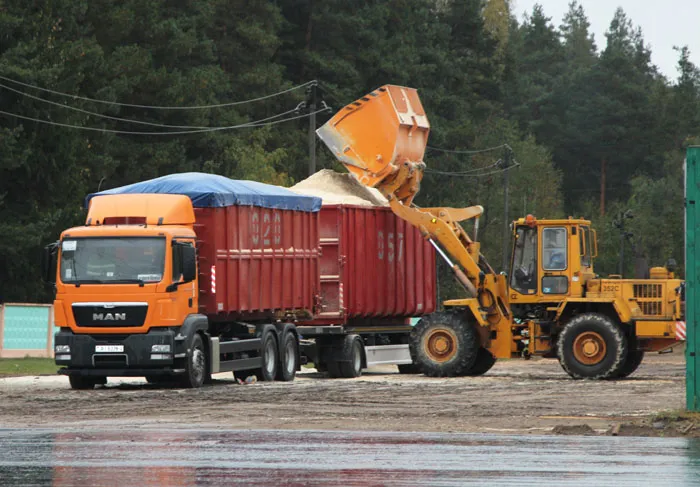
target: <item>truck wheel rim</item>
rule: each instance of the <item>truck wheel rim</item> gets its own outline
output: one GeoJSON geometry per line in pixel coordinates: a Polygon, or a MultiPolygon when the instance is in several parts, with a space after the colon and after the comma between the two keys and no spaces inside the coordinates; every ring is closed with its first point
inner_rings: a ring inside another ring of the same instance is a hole
{"type": "Polygon", "coordinates": [[[275,356],[275,349],[273,340],[267,340],[265,348],[265,366],[268,373],[273,373],[274,369],[276,357],[275,356]]]}
{"type": "Polygon", "coordinates": [[[456,334],[452,330],[445,328],[437,328],[429,331],[424,340],[424,351],[431,360],[436,362],[443,363],[453,359],[457,352],[457,346],[458,340],[456,334]]]}
{"type": "Polygon", "coordinates": [[[293,340],[288,340],[285,349],[286,362],[285,360],[286,368],[287,373],[293,373],[295,369],[296,361],[296,352],[293,340]]]}
{"type": "Polygon", "coordinates": [[[574,357],[581,363],[587,365],[594,365],[600,363],[606,355],[607,349],[606,343],[602,336],[595,332],[590,331],[579,334],[574,341],[573,347],[574,357]]]}
{"type": "Polygon", "coordinates": [[[192,367],[194,378],[199,382],[203,378],[204,372],[204,355],[203,351],[199,348],[195,348],[193,352],[192,359],[192,367]]]}

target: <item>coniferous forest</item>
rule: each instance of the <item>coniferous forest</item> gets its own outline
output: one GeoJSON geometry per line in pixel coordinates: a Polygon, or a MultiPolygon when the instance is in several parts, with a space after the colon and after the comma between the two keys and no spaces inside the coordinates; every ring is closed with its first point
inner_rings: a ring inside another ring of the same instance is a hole
{"type": "MultiPolygon", "coordinates": [[[[593,39],[585,10],[574,1],[560,26],[539,6],[523,18],[514,16],[508,0],[22,0],[0,0],[0,301],[49,301],[52,290],[40,281],[41,248],[58,238],[61,230],[84,221],[85,194],[175,172],[200,171],[288,186],[308,176],[310,113],[320,127],[337,109],[385,83],[417,87],[433,128],[425,160],[428,167],[417,203],[422,206],[485,206],[480,235],[483,252],[497,269],[501,269],[504,235],[504,171],[508,168],[509,220],[531,213],[540,218],[582,216],[592,220],[599,236],[598,273],[618,273],[622,213],[634,216],[625,220],[625,275],[634,276],[636,264],[663,265],[670,257],[683,264],[683,148],[700,140],[700,70],[690,62],[688,48],[677,46],[677,75],[669,80],[653,65],[642,33],[621,9],[610,20],[605,39],[593,39]]],[[[317,168],[342,169],[317,138],[317,168]]],[[[451,292],[450,275],[444,272],[440,298],[451,292]]]]}

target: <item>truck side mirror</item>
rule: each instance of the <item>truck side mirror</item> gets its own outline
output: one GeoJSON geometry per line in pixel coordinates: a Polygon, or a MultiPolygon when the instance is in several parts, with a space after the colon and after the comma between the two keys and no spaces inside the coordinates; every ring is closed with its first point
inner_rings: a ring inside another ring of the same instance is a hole
{"type": "Polygon", "coordinates": [[[195,280],[197,275],[196,264],[196,251],[194,246],[188,245],[184,245],[181,247],[182,253],[182,273],[184,282],[190,282],[195,280]]]}
{"type": "Polygon", "coordinates": [[[56,268],[56,260],[59,242],[55,242],[46,246],[43,251],[41,264],[42,266],[42,278],[44,282],[51,284],[55,284],[56,268]]]}

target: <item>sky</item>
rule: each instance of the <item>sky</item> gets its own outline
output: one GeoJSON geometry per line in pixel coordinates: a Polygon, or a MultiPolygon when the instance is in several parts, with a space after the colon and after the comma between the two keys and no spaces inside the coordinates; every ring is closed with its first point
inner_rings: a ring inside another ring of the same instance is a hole
{"type": "MultiPolygon", "coordinates": [[[[691,52],[691,60],[696,66],[700,66],[700,33],[697,28],[700,17],[700,0],[577,0],[583,7],[591,25],[591,30],[594,35],[597,48],[600,52],[605,46],[605,33],[613,17],[617,7],[622,7],[635,26],[641,27],[645,42],[651,49],[653,62],[662,74],[673,81],[677,78],[676,64],[678,59],[677,51],[672,50],[674,46],[688,46],[691,52]]],[[[519,21],[522,21],[523,14],[532,12],[533,6],[539,2],[547,16],[552,18],[552,22],[557,28],[568,9],[569,0],[512,0],[514,11],[519,21]]]]}

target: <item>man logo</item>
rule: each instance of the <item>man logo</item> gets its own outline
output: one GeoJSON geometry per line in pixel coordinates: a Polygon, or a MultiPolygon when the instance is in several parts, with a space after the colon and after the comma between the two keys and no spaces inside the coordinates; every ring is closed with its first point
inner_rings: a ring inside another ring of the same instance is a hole
{"type": "Polygon", "coordinates": [[[126,320],[126,313],[93,313],[93,321],[121,321],[126,320]]]}

